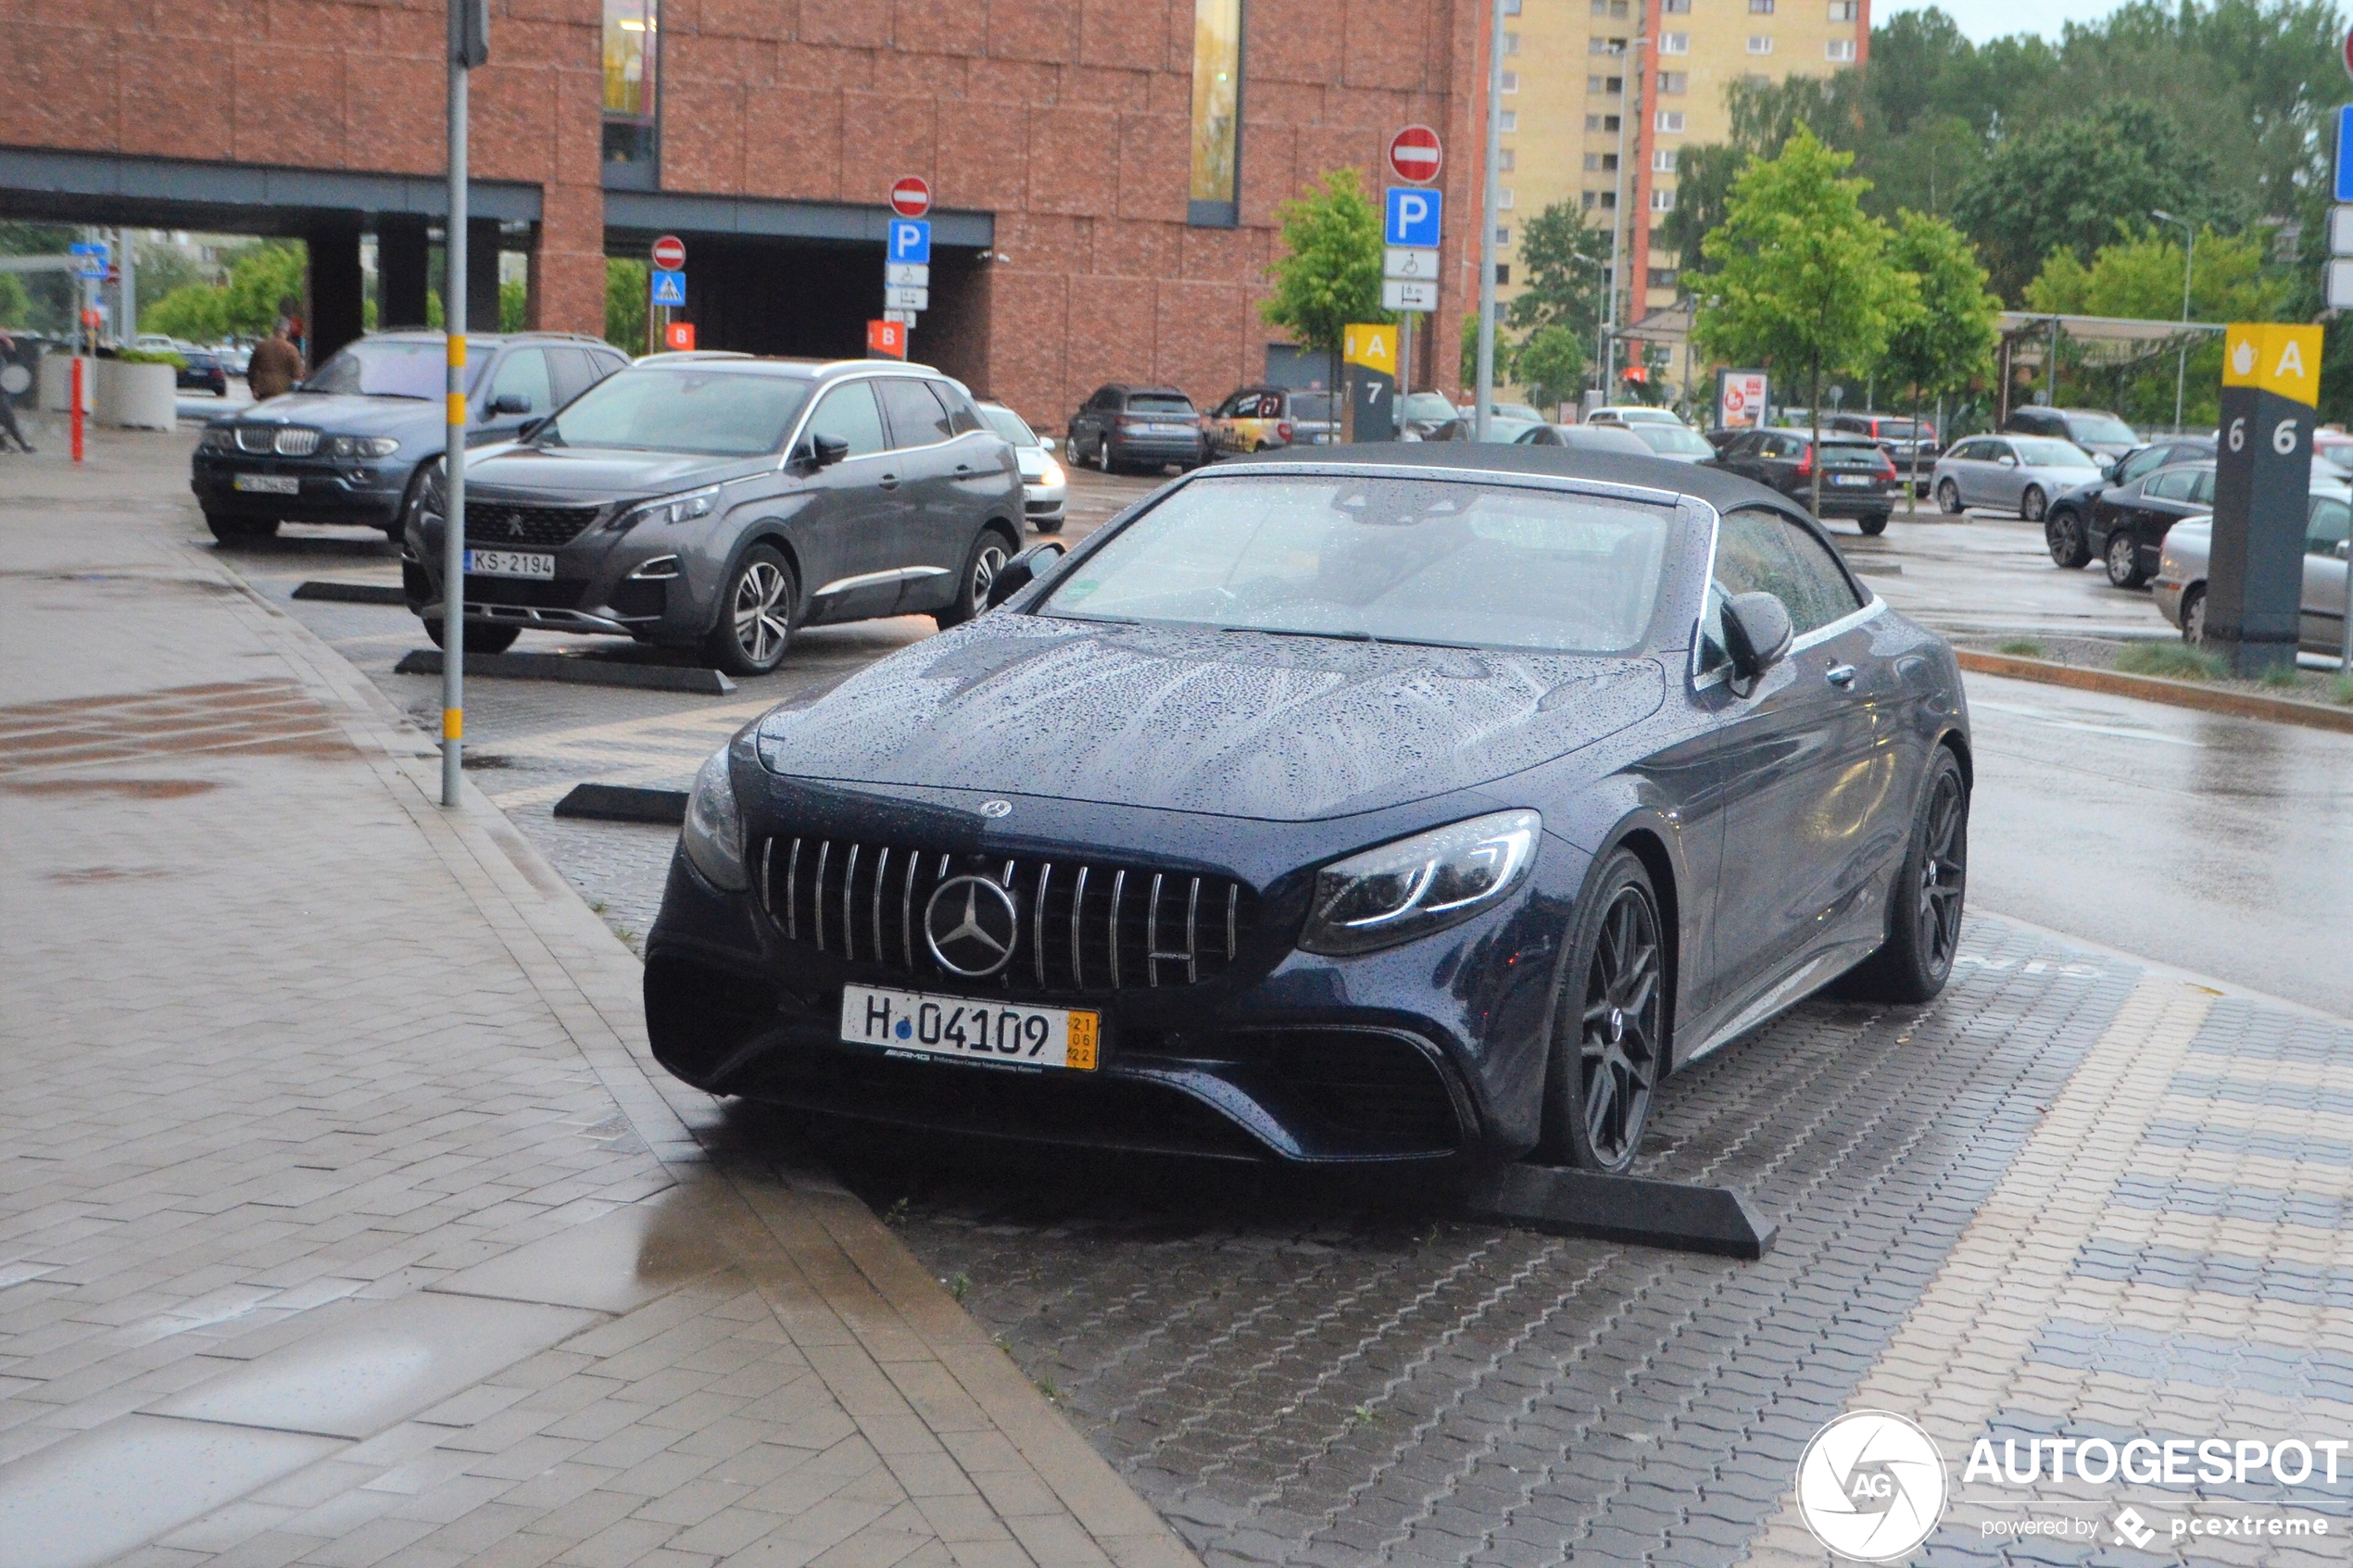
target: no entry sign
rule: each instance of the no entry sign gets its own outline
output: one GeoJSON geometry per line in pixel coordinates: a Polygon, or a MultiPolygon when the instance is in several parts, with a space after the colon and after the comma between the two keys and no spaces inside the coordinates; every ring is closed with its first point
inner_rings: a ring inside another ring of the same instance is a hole
{"type": "Polygon", "coordinates": [[[899,216],[906,218],[921,218],[929,210],[932,201],[932,194],[927,182],[919,177],[908,176],[896,181],[890,191],[889,199],[892,208],[899,216]]]}
{"type": "Polygon", "coordinates": [[[1397,178],[1410,183],[1428,183],[1436,180],[1442,166],[1442,148],[1438,133],[1428,126],[1416,124],[1401,131],[1390,141],[1387,155],[1390,167],[1397,178]]]}
{"type": "Polygon", "coordinates": [[[682,240],[673,235],[666,235],[658,239],[651,248],[651,260],[655,268],[672,271],[683,270],[686,260],[686,248],[682,240]]]}

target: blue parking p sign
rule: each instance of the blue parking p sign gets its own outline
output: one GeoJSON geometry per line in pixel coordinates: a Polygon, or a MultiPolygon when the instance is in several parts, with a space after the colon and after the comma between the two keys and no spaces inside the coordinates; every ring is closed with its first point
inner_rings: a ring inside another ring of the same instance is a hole
{"type": "Polygon", "coordinates": [[[683,307],[686,304],[686,284],[683,270],[656,270],[651,272],[651,303],[654,307],[683,307]]]}
{"type": "Polygon", "coordinates": [[[896,218],[890,220],[888,231],[888,260],[893,263],[928,264],[931,243],[931,222],[927,220],[896,218]]]}
{"type": "Polygon", "coordinates": [[[2334,185],[2334,199],[2339,203],[2353,202],[2353,105],[2346,105],[2338,108],[2335,147],[2334,185]]]}
{"type": "Polygon", "coordinates": [[[1385,245],[1429,249],[1440,245],[1441,238],[1442,193],[1434,189],[1409,187],[1389,187],[1386,192],[1385,245]]]}

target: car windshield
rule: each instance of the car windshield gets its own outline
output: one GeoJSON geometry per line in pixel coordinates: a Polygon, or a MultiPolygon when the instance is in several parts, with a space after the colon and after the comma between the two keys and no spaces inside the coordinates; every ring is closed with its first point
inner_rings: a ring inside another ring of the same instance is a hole
{"type": "Polygon", "coordinates": [[[1713,456],[1715,449],[1705,437],[1684,426],[1644,421],[1629,425],[1629,429],[1655,453],[1676,455],[1713,456]]]}
{"type": "Polygon", "coordinates": [[[1403,401],[1403,414],[1407,420],[1447,421],[1458,417],[1455,408],[1444,395],[1433,392],[1409,394],[1403,401]]]}
{"type": "Polygon", "coordinates": [[[809,383],[799,378],[691,366],[638,366],[607,378],[568,406],[533,438],[540,444],[746,457],[778,452],[809,395],[809,383]]]}
{"type": "Polygon", "coordinates": [[[1491,417],[1525,421],[1530,423],[1548,423],[1543,415],[1530,406],[1519,403],[1498,403],[1491,405],[1491,417]]]}
{"type": "Polygon", "coordinates": [[[1191,417],[1196,413],[1189,399],[1178,394],[1139,394],[1129,396],[1127,407],[1128,412],[1150,414],[1171,414],[1191,417]]]}
{"type": "Polygon", "coordinates": [[[1629,425],[1640,423],[1655,423],[1680,427],[1681,422],[1671,411],[1662,408],[1634,407],[1619,408],[1614,411],[1617,420],[1629,425]]]}
{"type": "MultiPolygon", "coordinates": [[[[447,389],[446,347],[439,341],[362,340],[341,348],[301,384],[301,390],[311,393],[396,396],[429,400],[442,398],[447,389]]],[[[466,387],[471,393],[491,357],[486,353],[468,367],[466,387]]]]}
{"type": "Polygon", "coordinates": [[[994,433],[1015,446],[1035,447],[1040,444],[1033,430],[1016,414],[1009,408],[993,404],[983,404],[978,407],[983,418],[994,433]]]}
{"type": "Polygon", "coordinates": [[[2097,468],[2096,460],[2070,442],[2049,438],[2010,437],[2011,444],[2023,463],[2035,466],[2063,468],[2097,468]]]}
{"type": "Polygon", "coordinates": [[[2107,444],[2133,444],[2139,439],[2131,427],[2117,417],[2106,413],[2070,413],[2064,416],[2070,433],[2076,442],[2097,442],[2107,444]]]}
{"type": "Polygon", "coordinates": [[[1655,611],[1674,512],[1667,508],[1553,490],[1482,482],[1346,476],[1262,477],[1236,475],[1187,483],[1081,559],[1041,607],[1045,614],[1075,619],[1212,627],[1239,632],[1584,653],[1621,653],[1640,646],[1655,611]]]}

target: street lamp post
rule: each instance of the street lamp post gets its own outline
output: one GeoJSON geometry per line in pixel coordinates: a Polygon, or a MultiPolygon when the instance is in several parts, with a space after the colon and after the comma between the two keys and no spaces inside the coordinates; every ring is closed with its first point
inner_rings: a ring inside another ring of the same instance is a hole
{"type": "Polygon", "coordinates": [[[448,0],[447,99],[447,182],[444,280],[446,358],[444,548],[442,602],[443,649],[442,806],[454,809],[462,802],[463,673],[465,587],[465,442],[467,431],[466,335],[468,315],[469,72],[487,58],[487,0],[448,0]]]}
{"type": "Polygon", "coordinates": [[[1610,266],[1606,281],[1606,299],[1600,346],[1600,387],[1604,403],[1609,401],[1613,388],[1617,290],[1622,265],[1627,130],[1633,100],[1629,102],[1630,83],[1639,76],[1641,53],[1648,40],[1639,35],[1632,40],[1620,73],[1618,147],[1612,209],[1613,225],[1610,266]]]}
{"type": "Polygon", "coordinates": [[[1489,45],[1488,108],[1480,246],[1480,270],[1473,422],[1474,441],[1484,442],[1488,435],[1494,379],[1497,248],[1495,236],[1499,212],[1500,150],[1504,34],[1508,0],[1492,0],[1489,45]]]}
{"type": "MultiPolygon", "coordinates": [[[[2152,209],[2151,216],[2162,222],[2182,224],[2185,232],[2184,287],[2182,320],[2185,326],[2190,320],[2192,275],[2194,261],[2195,229],[2191,221],[2159,209],[2152,209]]],[[[2177,382],[2175,413],[2173,427],[2175,433],[2180,433],[2183,421],[2186,356],[2186,338],[2177,349],[2177,382]]]]}

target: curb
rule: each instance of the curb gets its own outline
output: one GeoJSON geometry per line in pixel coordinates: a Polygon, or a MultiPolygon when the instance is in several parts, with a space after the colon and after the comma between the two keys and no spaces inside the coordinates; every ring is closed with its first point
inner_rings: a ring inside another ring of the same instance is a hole
{"type": "MultiPolygon", "coordinates": [[[[526,679],[718,696],[731,695],[736,688],[734,682],[723,672],[706,668],[628,663],[623,661],[542,653],[476,654],[468,654],[464,671],[469,678],[526,679]]],[[[439,649],[415,649],[403,656],[395,669],[395,673],[437,675],[443,672],[444,658],[439,649]]]]}
{"type": "Polygon", "coordinates": [[[2228,715],[2286,723],[2353,734],[2353,709],[2336,709],[2297,700],[2213,688],[2191,682],[2068,666],[2046,660],[1957,649],[1956,655],[1961,670],[2132,697],[2228,715]]]}

